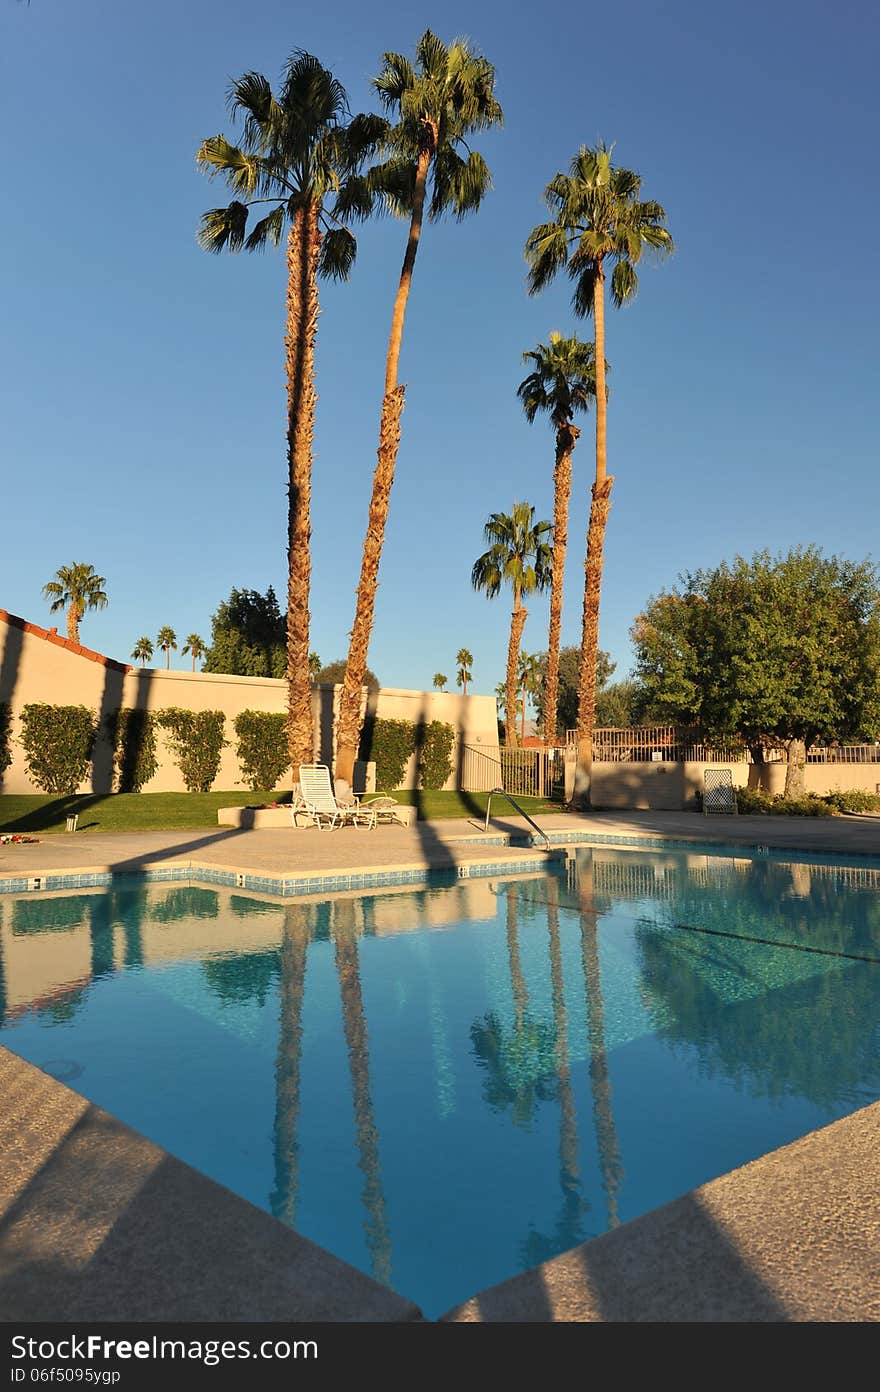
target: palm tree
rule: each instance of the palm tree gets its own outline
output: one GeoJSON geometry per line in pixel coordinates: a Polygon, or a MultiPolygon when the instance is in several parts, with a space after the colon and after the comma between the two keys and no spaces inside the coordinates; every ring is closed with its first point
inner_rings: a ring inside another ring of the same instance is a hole
{"type": "Polygon", "coordinates": [[[440,691],[445,691],[445,689],[448,679],[446,675],[438,672],[433,675],[433,684],[434,688],[440,691]]]}
{"type": "Polygon", "coordinates": [[[518,678],[521,691],[521,741],[524,742],[528,698],[536,695],[540,687],[544,666],[542,655],[522,652],[519,657],[518,670],[518,678]]]}
{"type": "Polygon", "coordinates": [[[456,656],[457,669],[456,684],[464,689],[462,695],[467,696],[467,687],[472,678],[473,655],[468,649],[463,647],[458,652],[456,656]]]}
{"type": "Polygon", "coordinates": [[[406,311],[426,205],[429,219],[436,220],[449,210],[459,219],[478,208],[492,181],[483,157],[467,144],[471,134],[502,124],[503,114],[494,92],[495,75],[493,66],[461,39],[446,46],[427,29],[417,44],[414,67],[403,54],[385,53],[382,71],[373,83],[383,106],[397,121],[387,127],[384,148],[387,158],[360,181],[351,181],[339,204],[340,215],[367,215],[378,198],[390,211],[409,218],[408,239],[394,303],[387,355],[378,449],[352,630],[339,714],[335,777],[351,785],[361,726],[362,691],[373,622],[378,574],[399,444],[405,385],[398,383],[398,367],[406,311]]]}
{"type": "Polygon", "coordinates": [[[145,636],[138,639],[131,654],[132,659],[140,662],[145,667],[147,662],[151,660],[153,655],[154,649],[152,641],[145,636]]]}
{"type": "Polygon", "coordinates": [[[287,679],[288,683],[288,743],[292,765],[311,762],[314,753],[309,672],[310,508],[315,402],[314,355],[318,313],[318,276],[347,279],[356,254],[355,238],[324,206],[326,195],[338,193],[341,181],[358,167],[360,159],[374,148],[373,137],[385,124],[375,117],[357,117],[345,128],[348,111],[345,89],[312,55],[296,50],[287,63],[277,97],[265,76],[251,71],[232,81],[229,96],[232,117],[242,121],[243,139],[238,147],[219,134],[204,141],[197,152],[197,164],[210,175],[222,174],[236,196],[228,206],[207,211],[202,218],[197,239],[208,252],[262,251],[270,243],[277,248],[287,228],[287,312],[286,325],[288,528],[287,679]],[[245,235],[250,209],[258,204],[269,208],[245,235]]]}
{"type": "Polygon", "coordinates": [[[483,530],[490,547],[474,564],[471,576],[473,587],[491,599],[497,596],[506,581],[512,587],[514,600],[507,661],[505,719],[505,743],[510,748],[517,744],[515,721],[519,650],[527,615],[521,597],[546,588],[552,577],[552,549],[548,540],[553,528],[549,521],[534,522],[535,508],[524,502],[515,502],[511,514],[492,513],[483,530]]]}
{"type": "Polygon", "coordinates": [[[196,662],[202,659],[206,656],[208,649],[201,637],[196,634],[190,634],[187,638],[184,646],[181,651],[183,655],[191,654],[192,663],[192,671],[195,672],[196,666],[196,662]]]}
{"type": "Polygon", "coordinates": [[[584,343],[575,336],[565,338],[554,330],[547,345],[539,344],[535,350],[523,354],[523,362],[533,364],[533,369],[518,387],[517,393],[529,422],[533,423],[539,410],[548,413],[556,434],[554,481],[554,563],[551,591],[545,699],[543,709],[543,735],[545,744],[553,746],[557,743],[557,717],[564,572],[567,544],[568,507],[571,488],[571,456],[580,432],[572,420],[577,411],[585,412],[595,397],[595,367],[592,343],[584,343]]]}
{"type": "Polygon", "coordinates": [[[605,324],[605,279],[611,267],[611,298],[618,307],[634,297],[638,283],[636,268],[645,247],[667,254],[674,246],[665,222],[665,211],[659,203],[641,200],[641,179],[638,173],[611,165],[611,150],[601,143],[594,148],[582,146],[572,162],[569,174],[555,174],[544,195],[555,220],[534,227],[526,245],[529,293],[540,292],[564,266],[574,282],[573,307],[578,316],[593,314],[596,416],[596,462],[588,531],[579,680],[576,798],[588,806],[592,756],[592,732],[595,722],[595,673],[598,648],[598,628],[604,542],[613,477],[607,474],[606,441],[605,324]]]}
{"type": "Polygon", "coordinates": [[[319,674],[322,670],[323,664],[319,654],[315,651],[310,651],[308,662],[310,681],[317,681],[319,674]]]}
{"type": "Polygon", "coordinates": [[[163,626],[158,633],[156,642],[156,646],[165,652],[166,656],[166,669],[170,669],[170,651],[177,648],[176,635],[175,631],[169,626],[163,626]]]}
{"type": "Polygon", "coordinates": [[[66,608],[67,633],[70,641],[79,645],[79,625],[87,609],[105,608],[109,602],[105,591],[106,579],[97,575],[92,565],[83,563],[74,563],[58,568],[53,579],[43,587],[44,598],[52,600],[49,611],[53,613],[66,608]]]}

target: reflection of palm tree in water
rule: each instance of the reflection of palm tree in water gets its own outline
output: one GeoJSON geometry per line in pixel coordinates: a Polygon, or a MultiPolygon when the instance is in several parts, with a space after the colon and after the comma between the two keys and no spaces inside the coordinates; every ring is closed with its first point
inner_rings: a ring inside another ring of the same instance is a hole
{"type": "Polygon", "coordinates": [[[509,886],[507,891],[506,929],[510,971],[515,1011],[515,1019],[517,1032],[522,1030],[528,1003],[528,993],[522,968],[518,934],[518,894],[515,886],[509,886]]]}
{"type": "Polygon", "coordinates": [[[365,1229],[374,1277],[387,1285],[391,1285],[392,1253],[381,1181],[378,1140],[370,1092],[368,1039],[361,986],[354,914],[355,905],[353,900],[339,899],[332,906],[337,969],[340,985],[344,1027],[351,1073],[359,1165],[365,1176],[363,1197],[368,1216],[365,1229]]]}
{"type": "Polygon", "coordinates": [[[310,905],[286,906],[284,913],[285,922],[280,953],[280,1019],[278,1052],[276,1062],[276,1109],[274,1135],[275,1147],[275,1184],[271,1197],[271,1210],[274,1216],[289,1226],[294,1226],[299,1174],[299,1148],[297,1136],[299,1119],[302,1040],[302,1016],[307,950],[311,935],[310,905]]]}
{"type": "Polygon", "coordinates": [[[551,991],[555,1030],[558,1086],[560,1109],[560,1183],[567,1202],[576,1215],[581,1206],[577,1123],[568,1054],[567,1020],[564,996],[564,981],[558,917],[558,881],[551,877],[548,884],[548,901],[547,905],[551,980],[551,991]]]}
{"type": "Polygon", "coordinates": [[[598,918],[593,891],[593,861],[591,851],[578,856],[578,891],[580,910],[582,957],[587,999],[590,1060],[589,1068],[599,1157],[607,1203],[608,1227],[613,1228],[619,1224],[617,1197],[623,1178],[619,1145],[613,1113],[610,1078],[605,1043],[604,1015],[597,929],[598,918]]]}

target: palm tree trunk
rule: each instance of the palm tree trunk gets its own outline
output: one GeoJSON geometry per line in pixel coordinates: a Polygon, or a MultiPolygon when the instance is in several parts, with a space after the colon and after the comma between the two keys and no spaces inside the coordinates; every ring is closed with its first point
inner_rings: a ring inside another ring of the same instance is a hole
{"type": "Polygon", "coordinates": [[[606,424],[607,402],[605,379],[604,271],[600,262],[594,297],[596,398],[596,466],[588,528],[578,692],[577,753],[574,800],[582,809],[590,806],[592,754],[592,741],[595,719],[600,597],[602,580],[604,540],[610,506],[610,494],[614,479],[606,473],[606,424]]]}
{"type": "Polygon", "coordinates": [[[543,707],[543,738],[545,746],[556,746],[557,740],[559,660],[561,637],[564,573],[567,545],[567,525],[572,473],[571,456],[580,432],[570,421],[560,426],[557,431],[554,477],[554,507],[553,562],[551,586],[547,666],[543,707]]]}
{"type": "Polygon", "coordinates": [[[526,678],[524,677],[522,686],[521,699],[521,730],[520,743],[524,744],[526,733],[526,678]]]}
{"type": "Polygon", "coordinates": [[[623,1178],[619,1141],[613,1111],[611,1087],[605,1039],[604,1005],[598,944],[598,915],[596,911],[593,890],[592,852],[588,852],[589,862],[578,866],[582,962],[586,990],[588,1017],[589,1068],[598,1151],[607,1203],[608,1228],[619,1225],[618,1201],[617,1197],[623,1178]]]}
{"type": "Polygon", "coordinates": [[[356,608],[340,702],[335,769],[335,777],[351,787],[361,728],[362,693],[374,615],[378,576],[401,433],[401,417],[404,404],[405,387],[397,383],[398,367],[405,316],[422,226],[428,172],[436,141],[434,132],[431,141],[420,154],[417,166],[409,235],[394,305],[386,363],[385,386],[381,413],[377,463],[374,474],[356,603],[356,608]]]}
{"type": "Polygon", "coordinates": [[[193,651],[192,656],[192,672],[195,673],[196,659],[195,654],[193,651]]]}
{"type": "Polygon", "coordinates": [[[319,311],[317,269],[321,243],[317,204],[311,203],[297,213],[290,230],[287,251],[288,278],[287,295],[286,363],[288,410],[288,587],[287,614],[288,750],[295,777],[298,765],[312,762],[314,754],[311,686],[309,673],[310,520],[311,480],[316,393],[314,382],[314,351],[319,311]]]}
{"type": "Polygon", "coordinates": [[[527,610],[522,606],[518,587],[514,594],[514,607],[512,613],[506,677],[506,697],[505,742],[506,747],[513,748],[517,747],[516,724],[516,716],[517,668],[523,631],[527,616],[527,610]]]}
{"type": "Polygon", "coordinates": [[[79,646],[79,624],[81,616],[80,612],[75,604],[71,604],[67,611],[67,629],[68,639],[79,646]]]}
{"type": "Polygon", "coordinates": [[[166,645],[165,652],[166,650],[166,670],[170,670],[170,645],[166,645]]]}

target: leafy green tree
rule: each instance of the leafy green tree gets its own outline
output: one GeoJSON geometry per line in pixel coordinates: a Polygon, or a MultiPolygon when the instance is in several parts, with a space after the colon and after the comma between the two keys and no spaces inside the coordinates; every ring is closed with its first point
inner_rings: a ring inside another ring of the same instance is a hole
{"type": "Polygon", "coordinates": [[[540,411],[547,412],[555,432],[556,443],[554,477],[553,567],[544,699],[544,738],[548,745],[557,743],[557,718],[563,586],[567,543],[568,510],[571,487],[572,454],[580,433],[574,422],[575,412],[585,412],[595,397],[595,365],[592,344],[553,332],[548,345],[541,344],[534,350],[523,355],[523,362],[533,364],[531,373],[521,382],[517,393],[530,424],[540,411]]]}
{"type": "Polygon", "coordinates": [[[356,253],[355,237],[324,205],[328,195],[336,195],[343,180],[356,171],[362,158],[374,148],[373,138],[383,124],[377,118],[357,117],[347,126],[348,108],[344,87],[314,56],[296,49],[288,60],[277,96],[264,76],[251,70],[232,82],[228,98],[232,117],[242,123],[242,142],[237,147],[220,134],[203,141],[196,160],[206,174],[223,176],[235,196],[228,205],[204,213],[198,235],[200,244],[210,252],[262,251],[269,245],[279,247],[286,230],[287,310],[286,330],[288,529],[287,673],[290,758],[294,768],[313,759],[313,734],[309,672],[310,508],[315,403],[314,356],[319,307],[318,277],[348,278],[356,253]],[[247,234],[248,213],[257,205],[263,214],[247,234]]]}
{"type": "Polygon", "coordinates": [[[458,220],[478,208],[492,181],[483,157],[469,145],[474,134],[502,124],[502,111],[495,95],[495,68],[461,39],[447,46],[428,29],[417,43],[414,66],[403,53],[385,53],[382,71],[373,82],[381,103],[395,122],[385,127],[384,160],[360,180],[349,180],[336,208],[342,217],[367,216],[377,202],[409,222],[408,240],[394,303],[387,355],[378,449],[339,719],[336,777],[351,785],[361,725],[361,695],[372,629],[379,568],[399,445],[405,388],[398,380],[398,368],[407,306],[425,211],[433,221],[450,211],[458,220]]]}
{"type": "Polygon", "coordinates": [[[445,691],[446,686],[449,678],[443,673],[438,672],[433,675],[433,687],[439,691],[445,691]]]}
{"type": "Polygon", "coordinates": [[[270,586],[264,595],[254,590],[233,588],[228,599],[220,604],[212,619],[212,638],[203,667],[205,672],[284,679],[287,666],[287,627],[285,617],[280,610],[274,589],[270,586]]]}
{"type": "MultiPolygon", "coordinates": [[[[557,738],[568,730],[576,728],[577,719],[580,663],[580,648],[571,645],[561,648],[559,658],[558,713],[557,738]]],[[[600,649],[597,654],[596,671],[596,683],[597,699],[606,686],[615,667],[608,653],[600,649]]],[[[542,676],[535,698],[536,716],[546,744],[550,742],[544,723],[546,688],[543,676],[547,666],[547,654],[541,654],[542,676]]]]}
{"type": "Polygon", "coordinates": [[[457,670],[455,684],[463,688],[463,695],[467,695],[468,683],[472,681],[473,654],[467,649],[463,647],[458,652],[456,656],[457,670]]]}
{"type": "Polygon", "coordinates": [[[517,742],[515,720],[520,645],[528,612],[522,603],[523,596],[542,591],[550,585],[552,574],[552,524],[547,520],[535,522],[535,508],[524,502],[515,502],[511,514],[491,514],[483,531],[490,548],[474,563],[471,579],[474,589],[484,592],[490,599],[497,596],[506,582],[514,591],[506,677],[505,740],[508,747],[515,747],[517,742]]]}
{"type": "Polygon", "coordinates": [[[629,729],[643,721],[643,702],[644,694],[638,682],[624,679],[620,681],[611,683],[597,690],[596,707],[596,728],[613,727],[629,729]]]}
{"type": "MultiPolygon", "coordinates": [[[[346,659],[338,659],[322,667],[317,679],[320,683],[338,685],[342,683],[345,675],[346,659]]],[[[364,686],[371,692],[378,692],[380,688],[380,683],[374,672],[367,668],[364,673],[364,686]]]]}
{"type": "Polygon", "coordinates": [[[634,297],[639,283],[636,268],[646,247],[660,253],[671,252],[673,245],[661,204],[641,199],[641,178],[636,172],[611,165],[611,149],[600,143],[594,148],[582,146],[573,160],[568,174],[557,173],[544,192],[553,220],[534,228],[526,245],[529,293],[541,291],[563,267],[574,282],[573,307],[578,316],[593,315],[596,413],[596,460],[587,543],[581,648],[583,652],[578,717],[578,765],[574,794],[583,806],[589,804],[593,730],[595,723],[595,687],[591,676],[598,648],[599,614],[604,542],[613,477],[607,474],[606,428],[607,398],[605,375],[605,279],[611,269],[611,299],[619,307],[634,297]]]}
{"type": "Polygon", "coordinates": [[[190,634],[187,638],[184,646],[182,649],[182,655],[190,654],[192,662],[192,671],[195,672],[197,662],[206,656],[208,650],[202,638],[197,634],[190,634]]]}
{"type": "Polygon", "coordinates": [[[803,797],[806,750],[814,742],[873,737],[880,731],[880,628],[878,574],[872,563],[824,557],[818,547],[798,547],[774,558],[767,551],[682,577],[679,588],[652,599],[632,630],[639,676],[649,701],[672,721],[700,724],[706,739],[740,737],[759,757],[764,746],[784,746],[788,757],[785,796],[803,797]]]}
{"type": "Polygon", "coordinates": [[[176,632],[169,626],[163,626],[159,631],[157,636],[156,645],[159,649],[165,652],[166,658],[166,669],[170,669],[170,651],[177,648],[176,632]]]}
{"type": "Polygon", "coordinates": [[[109,601],[105,590],[106,578],[97,575],[92,565],[83,563],[73,563],[58,568],[53,579],[44,586],[43,593],[45,598],[51,600],[50,612],[54,613],[66,608],[67,629],[68,639],[79,645],[79,625],[87,610],[105,608],[109,601]]]}
{"type": "Polygon", "coordinates": [[[145,667],[148,661],[152,660],[154,649],[153,644],[149,637],[143,636],[137,640],[131,654],[132,659],[140,662],[145,667]]]}

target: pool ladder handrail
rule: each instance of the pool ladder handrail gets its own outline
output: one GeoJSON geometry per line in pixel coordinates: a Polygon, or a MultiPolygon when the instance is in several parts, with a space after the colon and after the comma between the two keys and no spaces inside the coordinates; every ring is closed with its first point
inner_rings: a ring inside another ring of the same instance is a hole
{"type": "Polygon", "coordinates": [[[492,798],[497,794],[504,796],[513,807],[545,842],[547,850],[551,849],[552,845],[549,835],[541,829],[533,819],[515,800],[503,787],[496,787],[489,792],[484,830],[489,831],[489,824],[492,798]]]}

